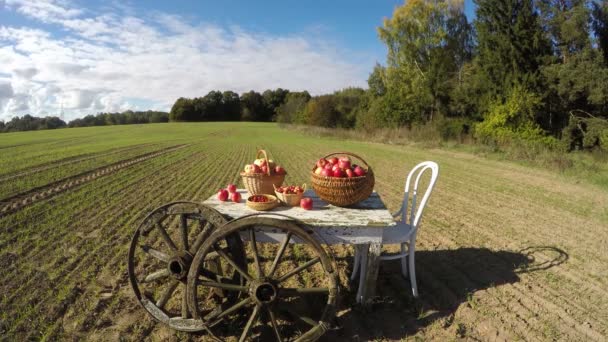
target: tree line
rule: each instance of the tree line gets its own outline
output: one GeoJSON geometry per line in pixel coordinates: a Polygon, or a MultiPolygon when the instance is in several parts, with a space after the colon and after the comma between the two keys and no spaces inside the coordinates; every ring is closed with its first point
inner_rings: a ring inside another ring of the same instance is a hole
{"type": "Polygon", "coordinates": [[[471,23],[464,14],[462,1],[422,0],[410,0],[395,9],[392,17],[385,19],[378,31],[379,37],[388,47],[386,65],[377,64],[369,75],[367,89],[348,89],[321,96],[289,96],[277,112],[277,121],[331,127],[370,129],[434,124],[445,139],[469,133],[482,142],[492,144],[507,144],[521,141],[569,150],[599,147],[608,151],[608,1],[575,0],[476,0],[476,17],[471,23]]]}
{"type": "Polygon", "coordinates": [[[134,124],[154,123],[169,122],[169,115],[167,112],[155,111],[133,111],[129,110],[121,113],[99,113],[95,115],[88,115],[82,118],[78,118],[73,120],[68,123],[56,116],[37,117],[27,114],[21,117],[17,116],[6,122],[0,120],[0,133],[9,132],[25,131],[74,127],[102,126],[111,125],[134,124]]]}
{"type": "Polygon", "coordinates": [[[179,98],[173,105],[169,114],[170,121],[264,121],[275,121],[278,107],[284,103],[285,99],[290,92],[285,89],[280,88],[273,90],[267,90],[262,93],[252,90],[241,95],[229,90],[223,92],[215,90],[211,91],[202,97],[190,98],[179,98]]]}

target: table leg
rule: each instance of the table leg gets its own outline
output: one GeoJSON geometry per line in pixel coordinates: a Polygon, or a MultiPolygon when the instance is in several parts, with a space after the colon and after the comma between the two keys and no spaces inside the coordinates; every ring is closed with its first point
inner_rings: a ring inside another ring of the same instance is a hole
{"type": "Polygon", "coordinates": [[[364,271],[361,276],[364,277],[360,287],[361,294],[357,297],[363,305],[371,304],[371,299],[375,296],[376,285],[380,263],[381,248],[383,244],[379,243],[369,243],[367,250],[366,266],[364,271]]]}

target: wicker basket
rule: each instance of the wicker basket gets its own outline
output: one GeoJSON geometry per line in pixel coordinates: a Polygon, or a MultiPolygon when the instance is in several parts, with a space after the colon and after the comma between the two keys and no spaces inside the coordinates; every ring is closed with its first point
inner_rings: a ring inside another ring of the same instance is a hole
{"type": "Polygon", "coordinates": [[[315,174],[314,171],[315,167],[311,172],[311,181],[313,189],[320,198],[329,203],[337,206],[346,207],[357,203],[368,198],[373,192],[375,181],[373,170],[362,158],[352,153],[346,152],[330,153],[325,158],[336,155],[347,155],[358,159],[367,167],[367,171],[364,176],[348,178],[328,177],[315,174]]]}
{"type": "MultiPolygon", "coordinates": [[[[298,206],[300,205],[300,201],[303,197],[304,192],[297,194],[288,194],[277,192],[276,189],[279,187],[275,187],[275,193],[276,196],[279,200],[282,203],[289,206],[298,206]]],[[[306,185],[305,183],[302,187],[305,192],[306,189],[306,185]]]]}
{"type": "MultiPolygon", "coordinates": [[[[241,172],[242,180],[245,187],[250,195],[265,194],[274,194],[274,186],[280,187],[283,184],[286,174],[278,175],[273,173],[274,171],[269,166],[267,174],[259,173],[249,173],[241,172]]],[[[269,165],[266,151],[262,149],[256,153],[256,160],[262,153],[268,165],[269,165]]]]}
{"type": "Polygon", "coordinates": [[[250,195],[246,202],[247,207],[248,207],[254,210],[261,211],[267,211],[272,209],[279,205],[279,203],[276,197],[272,195],[263,195],[268,198],[269,202],[255,202],[250,200],[251,196],[250,195]]]}

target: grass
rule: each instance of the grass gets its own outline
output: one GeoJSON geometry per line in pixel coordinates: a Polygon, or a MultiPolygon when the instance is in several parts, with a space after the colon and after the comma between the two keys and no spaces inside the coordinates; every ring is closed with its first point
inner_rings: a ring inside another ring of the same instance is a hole
{"type": "MultiPolygon", "coordinates": [[[[434,159],[440,166],[440,178],[426,210],[419,236],[416,261],[421,298],[415,300],[408,294],[408,280],[401,279],[398,262],[385,262],[380,271],[377,302],[371,310],[357,310],[354,301],[356,287],[348,284],[353,249],[347,246],[333,246],[343,291],[339,332],[328,332],[327,339],[429,340],[480,339],[524,339],[602,340],[608,338],[608,251],[608,197],[603,157],[573,154],[574,164],[562,170],[532,162],[513,162],[499,153],[476,150],[468,145],[448,146],[432,143],[405,144],[395,138],[392,144],[364,142],[364,137],[350,136],[348,141],[316,132],[281,129],[272,124],[240,123],[202,123],[198,124],[158,124],[84,128],[4,134],[0,136],[0,199],[79,173],[171,145],[188,144],[182,149],[127,167],[0,218],[0,305],[2,313],[0,325],[12,339],[63,339],[71,337],[90,340],[141,340],[150,335],[158,339],[187,338],[149,319],[132,295],[126,276],[127,249],[134,229],[146,213],[165,202],[180,200],[203,201],[228,183],[240,183],[238,173],[245,163],[252,162],[256,149],[264,146],[288,172],[288,184],[309,183],[309,167],[319,156],[343,149],[363,156],[376,173],[376,188],[390,209],[397,209],[406,172],[418,162],[434,159]],[[547,268],[533,267],[556,257],[567,253],[567,261],[547,268]],[[112,290],[112,301],[103,304],[100,291],[112,290]],[[445,325],[446,319],[459,323],[445,325]]],[[[307,260],[306,250],[295,248],[290,252],[296,260],[307,260]]],[[[307,274],[301,281],[314,284],[315,276],[307,274]]],[[[205,340],[204,335],[194,335],[193,340],[205,340]]]]}

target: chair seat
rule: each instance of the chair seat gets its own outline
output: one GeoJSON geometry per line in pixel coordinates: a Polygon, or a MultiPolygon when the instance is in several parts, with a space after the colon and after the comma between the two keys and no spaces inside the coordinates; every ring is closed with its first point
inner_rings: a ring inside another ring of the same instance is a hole
{"type": "Polygon", "coordinates": [[[405,223],[399,222],[396,226],[389,228],[384,229],[383,231],[382,244],[399,244],[410,241],[411,236],[413,231],[410,225],[405,223]]]}

